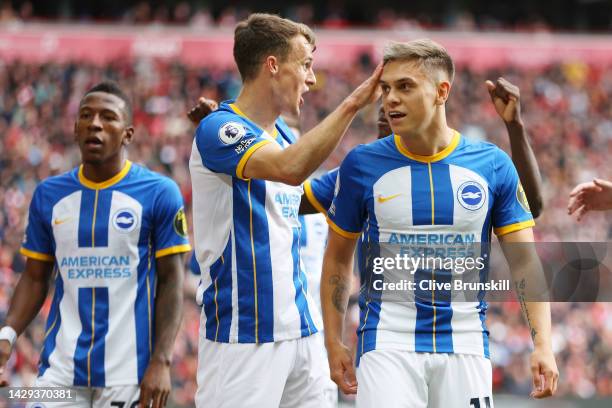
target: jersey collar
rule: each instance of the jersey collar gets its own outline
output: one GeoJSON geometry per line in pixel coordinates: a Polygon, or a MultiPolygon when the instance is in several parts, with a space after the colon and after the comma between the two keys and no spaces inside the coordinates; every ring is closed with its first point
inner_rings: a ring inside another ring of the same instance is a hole
{"type": "Polygon", "coordinates": [[[459,143],[461,137],[458,131],[454,130],[454,134],[452,139],[450,143],[442,150],[434,155],[428,156],[419,155],[412,153],[406,149],[402,143],[400,135],[394,134],[394,139],[395,145],[398,151],[405,156],[413,160],[428,163],[439,161],[445,158],[451,154],[455,150],[459,143]]]}
{"type": "Polygon", "coordinates": [[[128,160],[126,160],[125,164],[121,171],[114,176],[107,180],[97,183],[87,179],[83,173],[83,165],[81,164],[79,168],[78,174],[78,178],[81,184],[88,188],[98,190],[107,188],[112,186],[116,184],[124,178],[127,174],[131,168],[132,162],[128,160]]]}

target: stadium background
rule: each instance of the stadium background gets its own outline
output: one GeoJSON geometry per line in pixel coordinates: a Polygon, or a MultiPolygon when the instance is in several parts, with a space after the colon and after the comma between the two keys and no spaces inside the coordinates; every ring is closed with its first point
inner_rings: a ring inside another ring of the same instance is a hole
{"type": "MultiPolygon", "coordinates": [[[[190,213],[191,196],[188,163],[194,129],[184,115],[201,94],[220,101],[235,96],[241,84],[231,60],[232,27],[251,11],[271,11],[313,25],[320,41],[315,55],[316,87],[307,95],[301,122],[303,131],[312,127],[373,69],[385,41],[432,37],[446,46],[459,65],[448,108],[449,124],[469,137],[489,139],[508,151],[506,132],[491,106],[483,81],[503,75],[520,87],[523,114],[544,179],[544,214],[537,220],[536,235],[539,241],[611,241],[612,229],[610,214],[591,214],[579,225],[566,214],[567,197],[573,185],[596,176],[612,178],[609,162],[612,152],[612,12],[611,1],[559,1],[551,8],[549,2],[410,1],[410,9],[395,9],[392,1],[336,1],[301,4],[294,1],[242,2],[167,2],[109,1],[101,2],[63,0],[58,2],[0,2],[0,257],[0,321],[4,319],[12,289],[24,268],[24,260],[18,252],[31,194],[38,181],[76,166],[80,158],[72,137],[77,105],[85,90],[105,77],[117,80],[128,92],[134,103],[135,141],[129,148],[129,159],[171,176],[180,185],[190,213]]],[[[561,375],[557,400],[537,403],[537,407],[608,406],[612,393],[612,307],[611,303],[577,304],[553,304],[553,345],[561,375]]],[[[531,341],[517,303],[491,306],[488,323],[491,333],[496,405],[527,404],[531,378],[527,362],[531,341]]],[[[196,384],[198,311],[188,286],[182,327],[176,342],[174,357],[172,407],[192,407],[196,384]]],[[[9,365],[11,386],[26,386],[34,381],[43,335],[47,307],[19,340],[9,365]]],[[[338,165],[350,147],[375,138],[376,109],[370,109],[356,119],[341,145],[325,164],[326,169],[338,165]]],[[[354,336],[355,319],[347,324],[347,336],[354,336]]]]}

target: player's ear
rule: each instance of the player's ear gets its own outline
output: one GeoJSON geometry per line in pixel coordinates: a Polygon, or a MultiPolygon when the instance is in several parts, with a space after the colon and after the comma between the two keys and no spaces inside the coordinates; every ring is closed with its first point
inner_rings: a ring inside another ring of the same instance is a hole
{"type": "Polygon", "coordinates": [[[449,96],[451,86],[450,82],[446,80],[443,80],[438,83],[437,88],[436,105],[444,105],[449,96]]]}
{"type": "Polygon", "coordinates": [[[273,75],[277,74],[279,70],[278,61],[276,57],[274,56],[269,56],[266,58],[265,65],[267,70],[273,75]]]}
{"type": "Polygon", "coordinates": [[[131,143],[134,132],[134,128],[133,126],[129,126],[125,128],[124,132],[124,136],[122,140],[122,144],[123,146],[127,146],[131,143]]]}

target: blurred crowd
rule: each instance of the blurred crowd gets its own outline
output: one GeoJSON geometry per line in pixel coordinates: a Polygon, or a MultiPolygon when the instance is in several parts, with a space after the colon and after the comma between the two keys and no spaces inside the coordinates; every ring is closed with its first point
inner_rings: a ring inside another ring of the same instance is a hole
{"type": "Polygon", "coordinates": [[[57,3],[51,3],[14,0],[0,0],[0,24],[17,24],[34,21],[87,22],[184,26],[199,29],[218,27],[234,28],[235,24],[252,12],[259,11],[279,13],[286,17],[320,28],[339,29],[350,27],[361,27],[402,30],[436,29],[459,31],[499,30],[536,32],[565,30],[578,31],[604,31],[609,29],[612,25],[605,2],[566,0],[553,10],[544,2],[521,1],[510,4],[478,2],[450,1],[432,3],[424,0],[403,4],[387,0],[376,2],[366,2],[359,0],[335,0],[330,2],[321,0],[306,2],[297,0],[285,2],[274,0],[263,1],[223,2],[190,0],[154,1],[134,1],[108,0],[104,2],[65,0],[57,3]]]}
{"type": "MultiPolygon", "coordinates": [[[[73,141],[73,127],[79,101],[86,90],[98,81],[110,78],[118,81],[133,99],[136,133],[129,152],[129,159],[171,176],[180,186],[190,214],[191,192],[188,165],[194,128],[185,115],[200,95],[217,100],[236,97],[241,82],[235,71],[193,69],[178,64],[151,60],[121,61],[104,66],[96,66],[79,63],[32,65],[18,62],[0,63],[0,262],[0,321],[4,320],[11,292],[24,268],[24,258],[18,254],[29,202],[35,185],[46,177],[66,171],[79,163],[79,152],[73,141]]],[[[490,140],[508,151],[508,139],[502,122],[493,109],[484,81],[502,75],[520,87],[523,116],[541,169],[544,182],[544,213],[536,222],[535,232],[539,241],[609,241],[612,235],[610,214],[589,214],[580,225],[566,214],[567,197],[574,185],[596,176],[611,179],[609,160],[612,155],[612,70],[568,62],[541,70],[507,70],[503,72],[480,72],[459,66],[448,106],[448,123],[469,138],[490,140]]],[[[612,304],[553,304],[553,340],[561,374],[559,395],[587,398],[595,395],[612,396],[612,304]]],[[[495,391],[527,395],[530,388],[528,357],[530,337],[517,304],[491,305],[489,322],[495,391]]],[[[374,69],[371,60],[365,56],[353,64],[346,64],[342,70],[317,72],[317,84],[306,97],[301,120],[301,130],[309,130],[374,69]]],[[[173,399],[179,405],[191,405],[195,391],[199,310],[191,297],[187,297],[183,325],[175,346],[173,373],[173,399]]],[[[38,356],[44,334],[47,307],[18,341],[10,366],[12,371],[11,384],[15,386],[31,384],[37,370],[38,356]]],[[[374,140],[377,106],[358,115],[341,145],[325,164],[326,169],[336,166],[354,145],[374,140]]]]}

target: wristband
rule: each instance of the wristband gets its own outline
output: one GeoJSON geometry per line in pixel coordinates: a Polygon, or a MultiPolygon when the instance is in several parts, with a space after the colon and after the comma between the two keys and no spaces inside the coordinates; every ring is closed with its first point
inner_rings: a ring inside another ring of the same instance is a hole
{"type": "Polygon", "coordinates": [[[0,329],[0,340],[4,340],[8,341],[11,346],[12,347],[17,337],[17,333],[16,332],[12,327],[8,326],[5,326],[0,329]]]}

